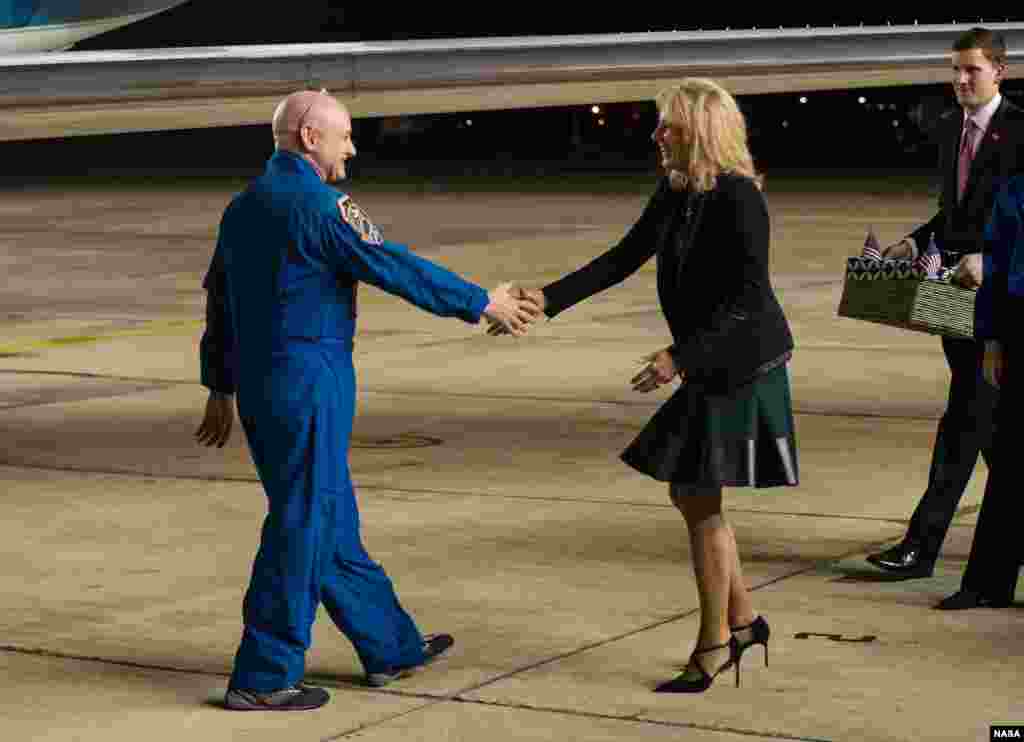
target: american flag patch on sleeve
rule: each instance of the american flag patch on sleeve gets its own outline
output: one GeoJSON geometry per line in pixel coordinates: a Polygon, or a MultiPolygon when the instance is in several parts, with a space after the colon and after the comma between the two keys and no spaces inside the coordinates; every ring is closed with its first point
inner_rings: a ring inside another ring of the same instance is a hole
{"type": "Polygon", "coordinates": [[[338,199],[339,212],[344,222],[348,224],[357,234],[363,242],[372,245],[379,245],[383,243],[383,238],[379,229],[369,218],[365,211],[354,202],[347,194],[338,199]]]}

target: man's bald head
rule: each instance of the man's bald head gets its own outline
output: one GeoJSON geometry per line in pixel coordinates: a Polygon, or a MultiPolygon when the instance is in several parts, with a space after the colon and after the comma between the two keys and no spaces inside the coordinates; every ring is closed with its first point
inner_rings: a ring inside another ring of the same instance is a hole
{"type": "Polygon", "coordinates": [[[300,128],[307,126],[322,129],[340,117],[348,118],[348,111],[342,103],[325,91],[315,91],[303,90],[291,94],[281,101],[274,112],[272,126],[274,138],[279,148],[291,149],[300,137],[300,128]]]}
{"type": "Polygon", "coordinates": [[[294,92],[281,101],[274,112],[272,128],[276,148],[301,155],[312,163],[326,181],[339,180],[344,177],[344,162],[356,153],[351,138],[351,118],[346,106],[325,91],[304,91],[294,92]]]}

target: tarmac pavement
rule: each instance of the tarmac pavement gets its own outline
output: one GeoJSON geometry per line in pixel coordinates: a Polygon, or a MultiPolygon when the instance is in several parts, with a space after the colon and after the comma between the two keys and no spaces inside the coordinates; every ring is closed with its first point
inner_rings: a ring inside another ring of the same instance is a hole
{"type": "MultiPolygon", "coordinates": [[[[725,492],[755,604],[773,627],[767,668],[759,646],[745,654],[739,689],[728,672],[701,696],[653,694],[651,688],[678,673],[692,649],[699,616],[685,527],[662,485],[627,468],[617,457],[671,389],[640,395],[628,385],[641,357],[670,342],[656,299],[653,262],[627,281],[518,338],[487,338],[482,327],[430,316],[372,287],[362,288],[355,354],[359,393],[351,461],[368,549],[393,578],[401,599],[425,632],[450,631],[457,643],[435,664],[382,690],[364,686],[356,654],[321,611],[307,663],[308,679],[329,688],[333,701],[319,711],[286,714],[227,712],[219,706],[241,630],[240,608],[266,505],[239,427],[223,450],[198,447],[193,440],[205,399],[196,362],[205,299],[201,286],[221,213],[239,181],[209,178],[171,183],[71,183],[0,191],[0,410],[0,488],[6,517],[0,521],[0,666],[3,740],[484,740],[988,740],[990,723],[1024,723],[1024,614],[1020,600],[1007,610],[934,611],[932,605],[959,586],[987,473],[979,462],[932,578],[894,581],[864,562],[863,555],[898,539],[924,487],[937,420],[944,406],[948,376],[938,338],[836,317],[845,256],[858,252],[869,224],[886,243],[932,214],[925,182],[876,188],[870,180],[824,186],[811,179],[769,181],[774,280],[797,342],[791,369],[801,473],[800,487],[725,492]]],[[[618,239],[639,214],[647,193],[623,179],[623,190],[492,193],[438,188],[414,191],[352,183],[353,194],[386,234],[488,288],[508,280],[539,286],[581,265],[618,239]]]]}

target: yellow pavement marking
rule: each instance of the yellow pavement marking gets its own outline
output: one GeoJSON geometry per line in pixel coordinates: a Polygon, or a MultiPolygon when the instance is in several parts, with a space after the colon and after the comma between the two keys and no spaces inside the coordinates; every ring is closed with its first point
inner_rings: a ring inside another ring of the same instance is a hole
{"type": "Polygon", "coordinates": [[[28,338],[0,343],[0,355],[15,355],[35,350],[64,347],[71,345],[95,343],[100,341],[133,336],[154,336],[166,333],[170,334],[184,330],[192,331],[205,325],[205,320],[194,320],[178,319],[174,320],[149,321],[131,328],[113,329],[102,331],[93,330],[90,334],[72,335],[44,338],[28,338]]]}

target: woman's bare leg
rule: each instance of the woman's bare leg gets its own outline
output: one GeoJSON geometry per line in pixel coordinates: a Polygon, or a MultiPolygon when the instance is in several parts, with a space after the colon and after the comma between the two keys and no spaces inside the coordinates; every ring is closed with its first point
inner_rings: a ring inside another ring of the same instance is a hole
{"type": "MultiPolygon", "coordinates": [[[[691,551],[700,604],[700,626],[695,649],[702,649],[727,643],[730,636],[729,622],[733,572],[737,558],[735,554],[735,541],[721,514],[721,489],[717,487],[705,488],[690,488],[673,485],[672,499],[685,518],[690,539],[691,551]]],[[[700,664],[711,674],[728,659],[728,648],[723,648],[700,656],[700,664]]]]}

